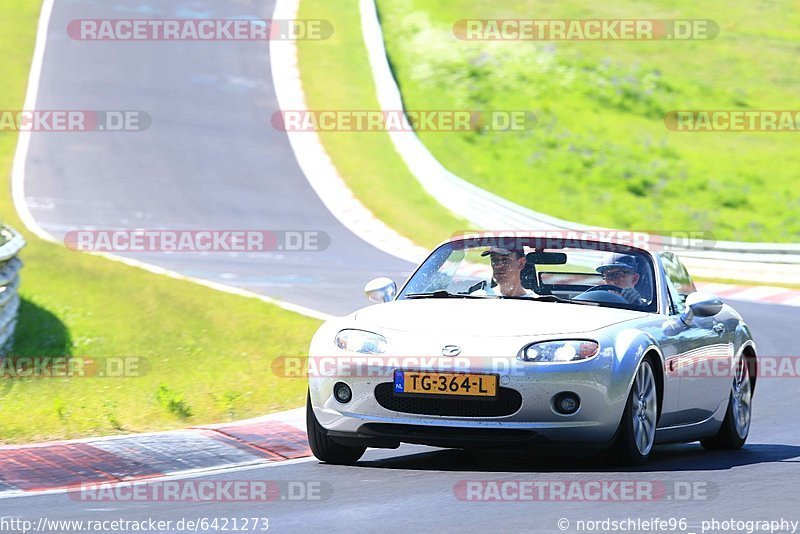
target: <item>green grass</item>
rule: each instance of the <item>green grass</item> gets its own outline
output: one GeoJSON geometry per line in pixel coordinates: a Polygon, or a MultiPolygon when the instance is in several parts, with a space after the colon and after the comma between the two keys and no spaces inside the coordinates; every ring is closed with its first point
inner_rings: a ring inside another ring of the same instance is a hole
{"type": "MultiPolygon", "coordinates": [[[[0,443],[12,443],[164,429],[243,418],[302,405],[305,395],[305,382],[277,377],[270,368],[275,357],[306,355],[310,337],[320,323],[257,300],[222,293],[191,283],[176,280],[37,240],[23,228],[10,199],[10,171],[17,135],[0,131],[0,166],[8,184],[0,196],[0,219],[22,231],[29,243],[22,255],[26,267],[22,270],[21,304],[14,356],[130,357],[138,358],[149,372],[140,376],[114,378],[0,379],[0,443]]],[[[22,109],[39,7],[29,0],[5,0],[0,6],[0,72],[4,73],[0,90],[0,109],[22,109]]]]}
{"type": "MultiPolygon", "coordinates": [[[[419,244],[432,247],[456,232],[470,229],[466,221],[446,210],[422,188],[397,153],[387,134],[376,132],[321,132],[322,142],[340,174],[362,203],[386,224],[419,244]]],[[[357,0],[342,0],[335,2],[324,0],[302,0],[298,18],[330,20],[334,27],[334,34],[330,39],[319,41],[298,41],[298,59],[308,108],[314,110],[379,110],[368,60],[362,38],[357,0]]]]}
{"type": "Polygon", "coordinates": [[[457,0],[437,3],[424,0],[378,0],[388,51],[408,109],[532,110],[538,116],[537,128],[526,132],[422,132],[419,136],[439,161],[459,176],[511,200],[547,214],[587,224],[655,232],[704,231],[721,240],[794,242],[800,237],[800,190],[795,186],[800,160],[796,133],[685,133],[666,130],[663,118],[667,111],[681,109],[800,109],[796,60],[800,37],[800,14],[788,0],[772,2],[634,2],[588,3],[577,0],[557,2],[457,0]],[[714,19],[722,29],[717,39],[706,41],[614,42],[465,42],[452,35],[454,21],[471,18],[614,18],[714,19]]]}

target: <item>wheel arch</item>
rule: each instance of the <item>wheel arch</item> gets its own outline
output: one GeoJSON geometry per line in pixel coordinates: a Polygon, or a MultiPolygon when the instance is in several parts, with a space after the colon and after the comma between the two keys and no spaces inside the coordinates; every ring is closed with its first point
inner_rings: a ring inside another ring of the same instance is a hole
{"type": "Polygon", "coordinates": [[[665,388],[665,364],[663,355],[656,341],[645,332],[632,330],[625,333],[617,338],[616,346],[618,366],[618,371],[628,378],[624,392],[624,399],[626,403],[632,389],[636,371],[646,358],[650,362],[655,376],[658,406],[657,413],[657,422],[660,418],[663,407],[663,399],[665,388]]]}

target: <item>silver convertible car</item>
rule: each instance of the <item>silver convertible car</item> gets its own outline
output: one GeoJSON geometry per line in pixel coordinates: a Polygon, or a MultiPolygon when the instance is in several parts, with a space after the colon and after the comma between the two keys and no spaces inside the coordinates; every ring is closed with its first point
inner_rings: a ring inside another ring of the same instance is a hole
{"type": "Polygon", "coordinates": [[[454,448],[482,448],[568,446],[607,449],[615,462],[634,464],[645,463],[656,443],[700,441],[705,448],[740,448],[748,437],[755,380],[756,350],[749,328],[735,310],[712,295],[697,292],[685,267],[671,251],[648,251],[622,243],[525,235],[512,238],[478,234],[451,239],[435,249],[399,290],[389,278],[376,279],[365,286],[368,298],[379,303],[322,324],[311,342],[308,364],[309,388],[307,408],[308,437],[314,456],[325,462],[347,464],[356,462],[368,447],[397,448],[402,442],[454,448]]]}

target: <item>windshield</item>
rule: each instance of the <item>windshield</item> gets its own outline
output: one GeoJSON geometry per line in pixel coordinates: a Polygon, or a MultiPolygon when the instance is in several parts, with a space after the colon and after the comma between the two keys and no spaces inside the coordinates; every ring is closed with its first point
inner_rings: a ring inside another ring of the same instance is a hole
{"type": "Polygon", "coordinates": [[[647,253],[629,246],[588,241],[528,238],[481,237],[450,242],[436,249],[412,276],[399,295],[397,299],[445,298],[526,299],[652,311],[656,310],[653,262],[647,253]]]}

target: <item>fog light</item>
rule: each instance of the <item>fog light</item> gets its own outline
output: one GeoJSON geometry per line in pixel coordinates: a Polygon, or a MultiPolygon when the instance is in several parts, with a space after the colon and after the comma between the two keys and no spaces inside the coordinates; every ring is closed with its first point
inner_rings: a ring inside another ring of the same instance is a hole
{"type": "Polygon", "coordinates": [[[352,398],[352,392],[350,388],[347,384],[340,382],[335,384],[333,389],[336,400],[341,403],[348,403],[352,398]]]}
{"type": "Polygon", "coordinates": [[[558,413],[566,415],[574,414],[579,409],[580,403],[580,399],[575,393],[561,393],[555,398],[554,403],[555,408],[558,413]]]}

